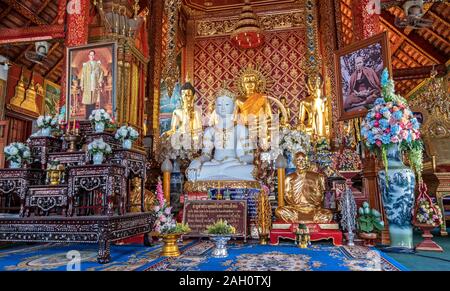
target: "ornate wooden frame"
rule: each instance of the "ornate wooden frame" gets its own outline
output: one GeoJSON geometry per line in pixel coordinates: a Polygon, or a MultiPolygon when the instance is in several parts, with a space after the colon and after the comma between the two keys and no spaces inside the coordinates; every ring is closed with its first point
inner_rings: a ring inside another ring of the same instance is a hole
{"type": "Polygon", "coordinates": [[[373,37],[360,41],[356,42],[341,49],[335,52],[335,70],[336,74],[337,96],[339,116],[339,121],[342,121],[359,117],[363,117],[367,113],[367,109],[362,109],[357,111],[351,112],[345,112],[344,109],[342,90],[342,85],[341,81],[342,73],[340,63],[340,58],[346,55],[348,55],[374,44],[379,43],[381,44],[381,53],[384,63],[384,67],[387,67],[391,76],[392,76],[392,72],[390,56],[391,56],[389,46],[387,34],[388,33],[384,32],[373,37]]]}
{"type": "Polygon", "coordinates": [[[112,46],[112,78],[113,76],[112,85],[112,93],[113,113],[116,117],[115,119],[117,120],[117,115],[121,115],[117,112],[118,108],[117,99],[117,95],[118,87],[117,89],[118,79],[118,45],[117,41],[110,41],[108,42],[102,42],[85,45],[81,46],[71,47],[67,47],[66,52],[66,81],[65,86],[66,102],[66,120],[70,122],[70,118],[71,94],[71,81],[72,73],[71,75],[70,65],[72,58],[72,52],[80,50],[88,50],[92,49],[112,46]]]}

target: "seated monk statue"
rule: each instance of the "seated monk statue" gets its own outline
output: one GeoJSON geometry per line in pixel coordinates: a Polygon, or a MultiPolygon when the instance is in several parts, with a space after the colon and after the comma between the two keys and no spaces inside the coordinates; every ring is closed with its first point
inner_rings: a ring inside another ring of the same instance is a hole
{"type": "Polygon", "coordinates": [[[306,155],[300,152],[295,155],[295,162],[297,169],[297,171],[286,177],[285,186],[285,194],[284,198],[285,202],[285,206],[279,206],[276,210],[275,214],[277,218],[285,222],[292,223],[322,223],[324,224],[332,222],[332,211],[322,208],[325,187],[324,182],[324,176],[319,173],[311,171],[309,167],[309,163],[306,155]]]}
{"type": "Polygon", "coordinates": [[[202,156],[192,162],[187,170],[187,176],[189,181],[234,181],[239,180],[254,181],[253,173],[253,152],[249,149],[248,138],[248,130],[244,125],[236,124],[236,119],[234,115],[235,109],[235,95],[231,92],[225,89],[221,89],[216,97],[215,110],[215,116],[213,124],[204,131],[203,140],[202,156]]]}

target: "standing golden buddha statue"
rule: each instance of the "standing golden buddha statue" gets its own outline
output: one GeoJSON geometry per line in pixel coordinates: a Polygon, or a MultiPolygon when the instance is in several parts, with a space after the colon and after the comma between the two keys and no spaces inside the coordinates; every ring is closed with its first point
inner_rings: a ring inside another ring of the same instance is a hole
{"type": "Polygon", "coordinates": [[[284,199],[285,205],[280,206],[276,209],[275,214],[277,218],[289,223],[319,223],[324,224],[332,222],[332,212],[322,207],[324,196],[325,185],[324,176],[317,172],[311,171],[307,156],[303,153],[299,152],[295,156],[294,162],[298,170],[286,177],[285,184],[285,192],[284,199]]]}
{"type": "Polygon", "coordinates": [[[189,77],[187,77],[186,82],[182,87],[181,90],[182,107],[178,109],[174,110],[172,115],[171,128],[168,135],[172,135],[176,133],[185,134],[189,134],[192,139],[194,144],[200,143],[200,138],[202,131],[202,123],[201,110],[195,106],[195,94],[196,92],[194,86],[190,82],[189,77]]]}
{"type": "Polygon", "coordinates": [[[303,130],[310,134],[314,135],[316,137],[327,137],[327,125],[328,121],[327,114],[327,98],[323,94],[323,80],[322,75],[318,74],[314,77],[307,77],[307,85],[309,96],[305,99],[300,102],[299,119],[299,129],[303,130]]]}
{"type": "Polygon", "coordinates": [[[260,139],[260,143],[263,148],[268,147],[268,127],[272,120],[272,110],[268,97],[261,92],[264,92],[266,85],[266,80],[262,73],[255,69],[254,69],[252,65],[248,65],[241,73],[241,74],[237,81],[237,86],[239,90],[240,94],[236,101],[238,115],[242,124],[249,125],[251,132],[251,127],[254,126],[258,129],[261,134],[259,135],[260,139]]]}

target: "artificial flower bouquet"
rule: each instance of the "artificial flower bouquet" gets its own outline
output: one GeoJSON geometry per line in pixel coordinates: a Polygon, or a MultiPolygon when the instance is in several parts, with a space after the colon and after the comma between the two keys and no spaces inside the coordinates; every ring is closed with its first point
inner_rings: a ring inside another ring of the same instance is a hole
{"type": "Polygon", "coordinates": [[[223,235],[227,236],[228,235],[232,235],[236,233],[236,229],[225,220],[219,219],[217,222],[212,225],[207,226],[207,230],[206,233],[210,235],[223,235]]]}
{"type": "Polygon", "coordinates": [[[380,153],[387,172],[387,148],[391,145],[399,145],[401,151],[408,151],[410,164],[413,169],[420,176],[422,169],[422,158],[423,144],[421,140],[420,125],[418,121],[413,115],[405,99],[399,96],[394,93],[394,84],[392,79],[389,79],[389,75],[386,68],[383,72],[381,81],[382,87],[382,97],[376,100],[372,109],[370,109],[363,122],[361,130],[361,134],[365,138],[367,147],[373,152],[380,153]]]}
{"type": "Polygon", "coordinates": [[[133,142],[137,140],[139,136],[139,134],[133,127],[129,126],[122,126],[116,131],[115,138],[116,139],[120,141],[129,140],[133,141],[133,142]]]}
{"type": "Polygon", "coordinates": [[[22,164],[24,162],[30,162],[31,160],[31,152],[30,148],[26,145],[22,143],[14,142],[4,148],[4,152],[6,157],[6,160],[10,162],[12,167],[15,168],[19,168],[22,164]]]}
{"type": "Polygon", "coordinates": [[[89,120],[95,127],[96,132],[101,132],[106,128],[114,128],[113,120],[109,114],[108,112],[107,112],[103,109],[96,109],[98,110],[93,110],[89,117],[89,120]]]}
{"type": "Polygon", "coordinates": [[[169,207],[165,199],[162,187],[162,183],[160,179],[158,179],[157,190],[157,205],[154,206],[154,210],[156,218],[153,230],[161,235],[167,235],[171,234],[180,235],[185,234],[190,232],[191,230],[187,224],[181,223],[177,223],[173,216],[172,211],[172,207],[169,207]]]}
{"type": "Polygon", "coordinates": [[[100,153],[106,155],[111,154],[112,152],[111,146],[109,144],[105,143],[103,139],[101,137],[100,139],[96,139],[90,143],[88,145],[88,152],[92,155],[98,154],[100,153]]]}
{"type": "Polygon", "coordinates": [[[57,116],[53,117],[46,115],[42,116],[39,116],[36,122],[37,126],[40,130],[39,132],[34,135],[41,136],[51,136],[52,132],[58,130],[59,125],[59,121],[57,116]]]}
{"type": "Polygon", "coordinates": [[[37,127],[40,129],[49,128],[53,129],[57,129],[59,124],[59,121],[57,117],[45,116],[39,116],[36,122],[37,122],[37,127]]]}

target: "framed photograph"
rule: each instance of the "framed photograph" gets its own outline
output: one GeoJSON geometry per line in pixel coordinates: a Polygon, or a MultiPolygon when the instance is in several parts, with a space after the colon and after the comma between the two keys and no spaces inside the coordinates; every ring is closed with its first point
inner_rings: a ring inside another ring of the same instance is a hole
{"type": "Polygon", "coordinates": [[[105,42],[70,48],[67,49],[66,95],[67,99],[67,121],[76,120],[87,120],[93,110],[102,108],[106,110],[110,115],[116,119],[116,93],[117,59],[117,42],[105,42]]]}
{"type": "Polygon", "coordinates": [[[339,119],[340,121],[364,116],[377,98],[379,98],[381,93],[381,76],[383,69],[387,67],[392,77],[388,39],[385,32],[371,38],[360,41],[350,45],[340,50],[335,53],[335,58],[338,93],[339,119]]]}

